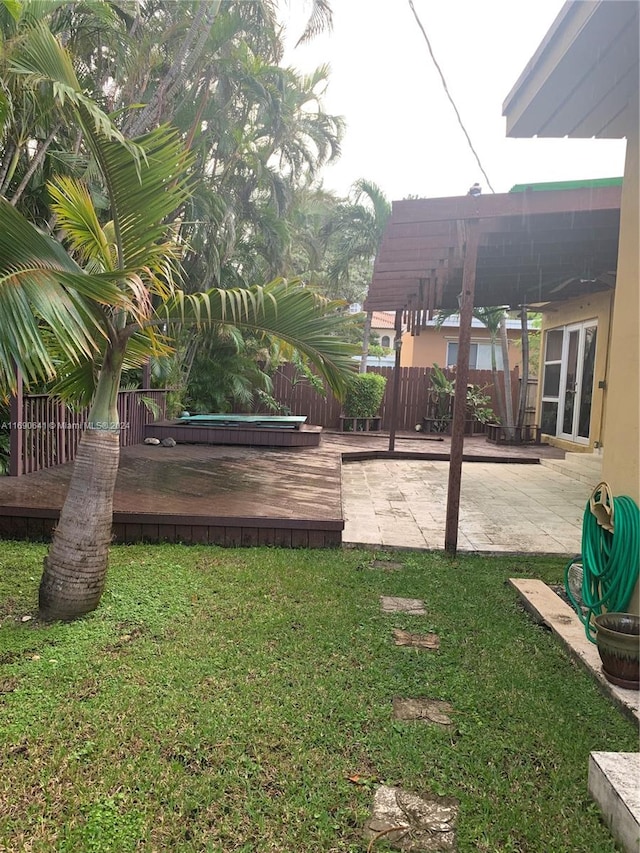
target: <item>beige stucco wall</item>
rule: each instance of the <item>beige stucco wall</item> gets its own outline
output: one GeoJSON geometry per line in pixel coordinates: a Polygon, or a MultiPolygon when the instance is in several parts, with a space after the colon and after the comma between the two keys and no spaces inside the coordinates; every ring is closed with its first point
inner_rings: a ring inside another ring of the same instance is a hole
{"type": "Polygon", "coordinates": [[[628,140],[621,208],[621,220],[617,278],[612,321],[612,337],[609,360],[606,396],[606,421],[603,454],[603,477],[610,485],[614,495],[629,495],[640,505],[640,393],[640,308],[639,291],[640,287],[639,238],[640,233],[639,196],[640,179],[638,127],[628,140]]]}
{"type": "MultiPolygon", "coordinates": [[[[610,323],[613,294],[608,292],[589,295],[585,297],[551,305],[543,313],[542,328],[542,346],[540,372],[542,378],[545,340],[545,331],[589,320],[597,320],[596,355],[594,373],[594,385],[590,424],[590,438],[589,447],[592,449],[604,443],[604,400],[605,390],[598,387],[598,383],[607,379],[607,354],[609,346],[610,323]]],[[[588,449],[584,444],[575,444],[567,440],[548,437],[548,442],[562,447],[567,450],[581,451],[588,449]]],[[[541,379],[538,388],[538,397],[536,407],[536,422],[541,423],[541,406],[543,383],[541,379]]]]}
{"type": "Polygon", "coordinates": [[[395,338],[395,328],[378,327],[374,327],[372,324],[371,330],[377,337],[380,344],[383,336],[388,336],[390,341],[389,348],[393,349],[395,338]]]}
{"type": "MultiPolygon", "coordinates": [[[[401,367],[430,367],[434,363],[444,368],[446,362],[447,342],[458,340],[458,328],[451,327],[440,329],[429,328],[421,330],[420,336],[415,336],[405,333],[402,338],[401,367]]],[[[521,348],[511,342],[520,340],[520,334],[519,330],[508,330],[508,336],[510,341],[509,352],[510,366],[512,370],[517,366],[521,369],[521,348]]],[[[489,333],[482,329],[472,329],[471,340],[475,342],[489,342],[489,333]]]]}

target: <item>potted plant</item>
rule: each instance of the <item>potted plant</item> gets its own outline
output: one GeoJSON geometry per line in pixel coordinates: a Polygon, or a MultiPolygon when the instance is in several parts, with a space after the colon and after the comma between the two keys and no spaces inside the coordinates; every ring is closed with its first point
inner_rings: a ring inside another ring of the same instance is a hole
{"type": "Polygon", "coordinates": [[[472,421],[472,433],[484,432],[486,425],[495,419],[495,414],[491,405],[491,397],[486,394],[486,389],[476,384],[470,384],[467,388],[467,417],[472,421]]]}
{"type": "Polygon", "coordinates": [[[609,682],[627,689],[638,690],[640,685],[640,667],[639,663],[640,651],[640,617],[634,614],[621,612],[609,612],[595,616],[596,638],[597,647],[601,660],[605,677],[609,682]]]}
{"type": "Polygon", "coordinates": [[[344,414],[340,417],[342,431],[355,432],[379,431],[381,419],[378,414],[384,395],[387,379],[379,374],[371,372],[356,374],[350,378],[347,389],[344,406],[344,414]]]}
{"type": "MultiPolygon", "coordinates": [[[[422,430],[432,433],[450,434],[453,420],[453,404],[455,393],[455,377],[448,374],[435,363],[431,370],[427,417],[423,418],[422,430]]],[[[485,393],[485,389],[475,384],[467,385],[465,429],[466,435],[484,431],[484,425],[492,421],[495,417],[491,404],[491,398],[485,393]]]]}
{"type": "Polygon", "coordinates": [[[423,420],[422,429],[427,432],[434,433],[450,433],[451,429],[453,406],[455,391],[455,379],[451,378],[435,363],[431,369],[430,386],[428,394],[427,415],[423,420]]]}

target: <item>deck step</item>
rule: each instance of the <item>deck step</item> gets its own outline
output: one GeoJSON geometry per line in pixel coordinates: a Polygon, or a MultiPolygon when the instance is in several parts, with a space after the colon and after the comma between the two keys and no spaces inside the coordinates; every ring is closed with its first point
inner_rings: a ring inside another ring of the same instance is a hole
{"type": "Polygon", "coordinates": [[[637,783],[640,778],[640,753],[591,752],[589,760],[588,781],[588,792],[601,809],[603,816],[613,835],[626,853],[637,853],[639,848],[640,830],[640,790],[637,783]]]}
{"type": "Polygon", "coordinates": [[[585,453],[567,452],[564,459],[540,458],[540,464],[574,480],[586,483],[593,488],[602,480],[602,458],[599,454],[591,453],[585,453]]]}

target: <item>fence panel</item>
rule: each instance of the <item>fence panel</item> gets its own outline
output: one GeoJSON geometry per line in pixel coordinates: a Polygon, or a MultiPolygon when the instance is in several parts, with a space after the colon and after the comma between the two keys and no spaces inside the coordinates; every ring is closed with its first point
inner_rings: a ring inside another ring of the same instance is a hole
{"type": "MultiPolygon", "coordinates": [[[[75,458],[77,447],[88,417],[88,408],[72,411],[60,400],[42,394],[24,396],[19,400],[11,402],[12,421],[10,427],[21,432],[21,442],[15,444],[17,452],[11,452],[9,474],[15,476],[31,473],[71,461],[75,458]]],[[[144,428],[146,424],[165,417],[166,405],[166,391],[162,389],[140,389],[132,391],[119,391],[117,403],[121,430],[121,446],[127,446],[143,442],[144,428]],[[155,418],[144,403],[145,398],[157,407],[159,418],[155,418]]]]}
{"type": "MultiPolygon", "coordinates": [[[[70,411],[61,401],[42,395],[26,395],[18,401],[12,401],[12,428],[21,430],[21,442],[14,442],[18,452],[11,452],[10,475],[29,473],[73,461],[89,410],[70,411]]],[[[292,364],[282,365],[273,378],[273,397],[293,415],[306,415],[309,423],[332,429],[339,428],[342,406],[324,384],[324,397],[305,379],[301,377],[292,364]]],[[[166,389],[139,389],[132,391],[121,391],[118,396],[118,409],[121,426],[121,447],[143,442],[145,425],[166,416],[166,389]],[[145,397],[157,406],[158,415],[156,419],[143,402],[145,397]]],[[[396,429],[400,431],[411,431],[426,417],[431,368],[406,367],[399,370],[400,390],[396,429]]],[[[379,373],[388,379],[380,412],[382,429],[391,429],[391,416],[394,367],[372,367],[371,372],[379,373]]],[[[480,386],[491,399],[494,412],[498,409],[491,371],[473,371],[469,372],[469,382],[480,386]]],[[[517,411],[520,381],[517,368],[511,372],[513,411],[517,411]]],[[[535,387],[531,395],[535,401],[535,387]]]]}
{"type": "MultiPolygon", "coordinates": [[[[338,428],[342,407],[325,385],[326,396],[322,397],[306,379],[301,380],[293,365],[287,364],[281,367],[273,378],[273,397],[294,415],[307,415],[308,422],[330,429],[338,428]]],[[[415,367],[400,368],[400,393],[396,429],[401,431],[412,430],[426,416],[430,381],[431,368],[415,367]]],[[[389,430],[391,426],[391,416],[394,367],[372,367],[369,371],[381,374],[388,379],[380,411],[382,429],[389,430]]],[[[491,370],[470,370],[469,383],[479,385],[491,399],[491,405],[497,417],[499,408],[491,370]]],[[[520,382],[518,369],[511,371],[512,399],[515,415],[517,411],[520,382]]],[[[452,378],[456,373],[448,371],[452,378]]]]}

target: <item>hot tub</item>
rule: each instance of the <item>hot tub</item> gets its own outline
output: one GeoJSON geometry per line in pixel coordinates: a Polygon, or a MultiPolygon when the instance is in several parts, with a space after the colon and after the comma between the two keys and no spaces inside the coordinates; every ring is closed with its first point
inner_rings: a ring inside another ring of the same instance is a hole
{"type": "Polygon", "coordinates": [[[262,415],[256,415],[220,413],[212,414],[184,415],[177,419],[176,423],[187,425],[225,427],[251,427],[257,429],[299,429],[307,420],[306,416],[262,415]]]}
{"type": "Polygon", "coordinates": [[[172,438],[179,444],[216,444],[279,447],[311,447],[319,445],[322,427],[306,424],[307,416],[253,415],[218,413],[197,415],[185,415],[174,420],[162,421],[146,425],[145,430],[145,438],[172,438]]]}

